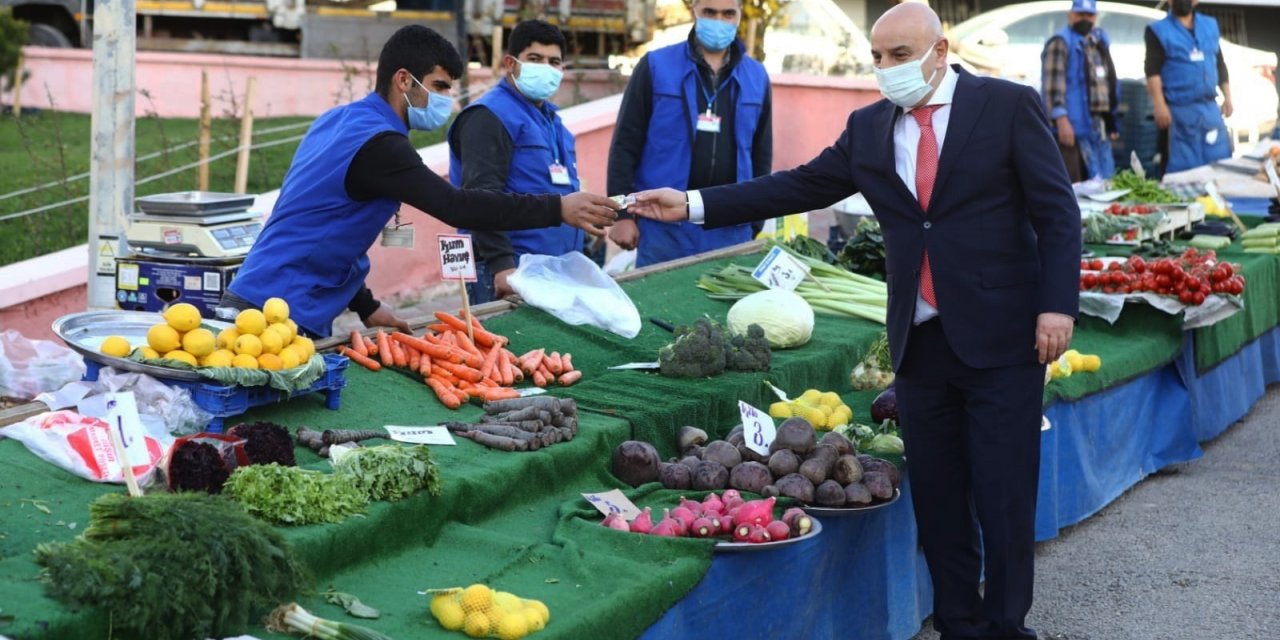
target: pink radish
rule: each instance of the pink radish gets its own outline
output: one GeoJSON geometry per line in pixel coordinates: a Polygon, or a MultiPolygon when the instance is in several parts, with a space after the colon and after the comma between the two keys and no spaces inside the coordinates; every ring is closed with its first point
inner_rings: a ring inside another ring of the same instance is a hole
{"type": "Polygon", "coordinates": [[[753,525],[747,524],[736,524],[733,529],[733,537],[736,542],[748,542],[753,529],[753,525]]]}
{"type": "Polygon", "coordinates": [[[682,496],[680,499],[680,507],[688,510],[696,517],[704,515],[704,507],[701,502],[691,501],[682,496]]]}
{"type": "Polygon", "coordinates": [[[780,520],[776,520],[766,525],[765,529],[768,534],[770,540],[776,541],[785,540],[790,537],[790,527],[784,522],[780,520]]]}
{"type": "Polygon", "coordinates": [[[763,500],[756,500],[746,503],[740,507],[735,519],[736,523],[747,523],[762,526],[764,526],[773,521],[773,507],[776,501],[776,498],[771,497],[763,500]]]}
{"type": "Polygon", "coordinates": [[[734,520],[732,516],[728,515],[723,515],[720,519],[719,533],[725,535],[730,534],[734,528],[734,520]]]}
{"type": "Polygon", "coordinates": [[[723,512],[723,501],[714,493],[709,493],[703,501],[704,510],[708,509],[712,509],[719,512],[723,512]]]}
{"type": "Polygon", "coordinates": [[[757,525],[750,527],[750,531],[746,540],[752,543],[761,543],[770,541],[770,536],[765,528],[757,525]]]}
{"type": "Polygon", "coordinates": [[[697,538],[705,538],[713,536],[718,531],[713,525],[711,520],[704,517],[696,519],[690,529],[690,536],[697,538]]]}
{"type": "Polygon", "coordinates": [[[660,522],[650,531],[651,535],[666,537],[678,537],[684,535],[678,530],[679,525],[678,521],[672,518],[669,511],[664,509],[664,516],[660,522]]]}
{"type": "Polygon", "coordinates": [[[738,490],[734,489],[727,489],[721,496],[721,501],[727,502],[733,500],[742,501],[741,495],[738,490]]]}
{"type": "Polygon", "coordinates": [[[630,525],[630,531],[636,533],[647,534],[651,532],[654,526],[651,517],[651,507],[645,507],[642,513],[633,520],[630,525]]]}
{"type": "Polygon", "coordinates": [[[602,525],[609,528],[617,530],[626,531],[630,530],[628,523],[617,513],[611,513],[603,520],[602,525]]]}
{"type": "Polygon", "coordinates": [[[801,509],[796,507],[792,507],[783,514],[783,521],[786,522],[790,529],[792,537],[799,537],[808,533],[812,528],[812,519],[801,509]]]}

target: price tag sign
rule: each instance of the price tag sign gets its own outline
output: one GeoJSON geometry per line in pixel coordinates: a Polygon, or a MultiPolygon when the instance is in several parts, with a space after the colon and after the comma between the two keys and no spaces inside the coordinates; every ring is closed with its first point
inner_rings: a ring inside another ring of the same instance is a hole
{"type": "Polygon", "coordinates": [[[752,273],[752,277],[771,289],[794,290],[809,273],[809,268],[779,247],[774,246],[752,273]]]}
{"type": "Polygon", "coordinates": [[[442,280],[456,281],[460,280],[470,282],[476,281],[476,267],[471,236],[458,234],[438,234],[438,239],[442,272],[442,280]]]}
{"type": "Polygon", "coordinates": [[[599,493],[585,493],[581,494],[589,503],[606,516],[615,512],[629,522],[642,513],[618,488],[610,491],[599,493]]]}
{"type": "Polygon", "coordinates": [[[1136,151],[1131,151],[1130,158],[1130,166],[1134,173],[1140,178],[1146,179],[1145,170],[1136,153],[1136,151]]]}
{"type": "Polygon", "coordinates": [[[109,428],[115,431],[123,448],[125,457],[131,466],[147,465],[151,463],[150,455],[146,446],[145,433],[138,414],[135,397],[133,392],[107,393],[106,407],[107,411],[107,421],[109,428]]]}
{"type": "Polygon", "coordinates": [[[660,363],[656,362],[635,362],[607,367],[611,370],[654,370],[660,368],[660,363]]]}
{"type": "Polygon", "coordinates": [[[431,426],[419,427],[386,425],[385,428],[389,434],[389,438],[395,441],[413,444],[442,445],[456,445],[455,441],[445,426],[431,426]]]}
{"type": "Polygon", "coordinates": [[[739,406],[744,432],[744,437],[746,446],[760,455],[768,455],[770,446],[776,435],[776,430],[772,418],[767,414],[744,402],[739,401],[739,406]]]}

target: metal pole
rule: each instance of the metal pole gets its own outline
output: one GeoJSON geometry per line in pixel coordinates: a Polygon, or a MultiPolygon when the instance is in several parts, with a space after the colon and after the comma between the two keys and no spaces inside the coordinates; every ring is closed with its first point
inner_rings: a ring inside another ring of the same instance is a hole
{"type": "Polygon", "coordinates": [[[88,245],[89,252],[88,307],[93,308],[116,307],[114,292],[114,260],[123,248],[123,230],[134,200],[135,124],[135,81],[136,17],[134,0],[98,0],[94,6],[93,37],[90,193],[88,245]]]}

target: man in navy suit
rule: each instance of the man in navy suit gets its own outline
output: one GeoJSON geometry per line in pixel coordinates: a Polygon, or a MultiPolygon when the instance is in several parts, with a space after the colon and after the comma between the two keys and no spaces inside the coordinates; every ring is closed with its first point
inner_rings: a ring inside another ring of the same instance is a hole
{"type": "Polygon", "coordinates": [[[888,10],[872,28],[871,41],[878,85],[887,99],[853,112],[841,137],[807,165],[747,182],[685,193],[667,189],[637,193],[632,213],[662,220],[684,220],[717,227],[825,207],[859,191],[866,197],[882,226],[886,245],[888,298],[887,322],[916,519],[935,590],[934,625],[944,638],[1035,638],[1023,621],[1032,604],[1035,506],[1037,492],[1044,366],[1068,349],[1078,305],[1080,213],[1037,92],[1013,83],[975,76],[945,65],[949,48],[936,15],[926,4],[905,3],[888,10]]]}

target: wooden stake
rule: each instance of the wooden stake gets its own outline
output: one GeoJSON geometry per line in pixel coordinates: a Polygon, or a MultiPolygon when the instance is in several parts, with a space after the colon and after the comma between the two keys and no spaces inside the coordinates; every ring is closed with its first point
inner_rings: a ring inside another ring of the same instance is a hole
{"type": "Polygon", "coordinates": [[[466,280],[460,277],[459,280],[460,289],[463,305],[463,318],[467,325],[467,331],[468,337],[474,344],[474,328],[472,322],[472,318],[468,294],[465,286],[466,280]]]}
{"type": "Polygon", "coordinates": [[[252,105],[254,100],[256,85],[256,76],[250,76],[247,81],[247,85],[244,103],[244,109],[242,118],[236,171],[234,187],[234,193],[241,194],[246,193],[252,136],[253,114],[252,105]]]}
{"type": "Polygon", "coordinates": [[[810,273],[806,273],[806,277],[811,280],[815,283],[827,293],[832,293],[834,292],[818,279],[810,273]]]}
{"type": "Polygon", "coordinates": [[[209,163],[211,132],[211,103],[208,73],[207,69],[202,69],[201,78],[201,109],[198,130],[198,158],[200,163],[198,167],[197,190],[202,191],[209,191],[209,163]]]}
{"type": "Polygon", "coordinates": [[[122,473],[126,483],[129,493],[133,497],[141,497],[143,493],[138,484],[136,478],[133,473],[131,462],[127,459],[127,452],[121,440],[121,435],[118,433],[119,425],[108,425],[109,437],[117,459],[121,465],[122,473]]]}
{"type": "Polygon", "coordinates": [[[503,55],[503,30],[502,25],[498,24],[493,27],[492,34],[491,62],[494,78],[497,79],[498,72],[500,68],[503,55]]]}
{"type": "Polygon", "coordinates": [[[21,116],[21,94],[23,86],[24,64],[24,54],[20,49],[15,72],[15,81],[13,95],[13,103],[11,106],[11,113],[16,117],[21,116]]]}
{"type": "Polygon", "coordinates": [[[758,29],[758,19],[753,18],[748,21],[747,30],[746,52],[748,56],[754,58],[755,47],[758,29]]]}

